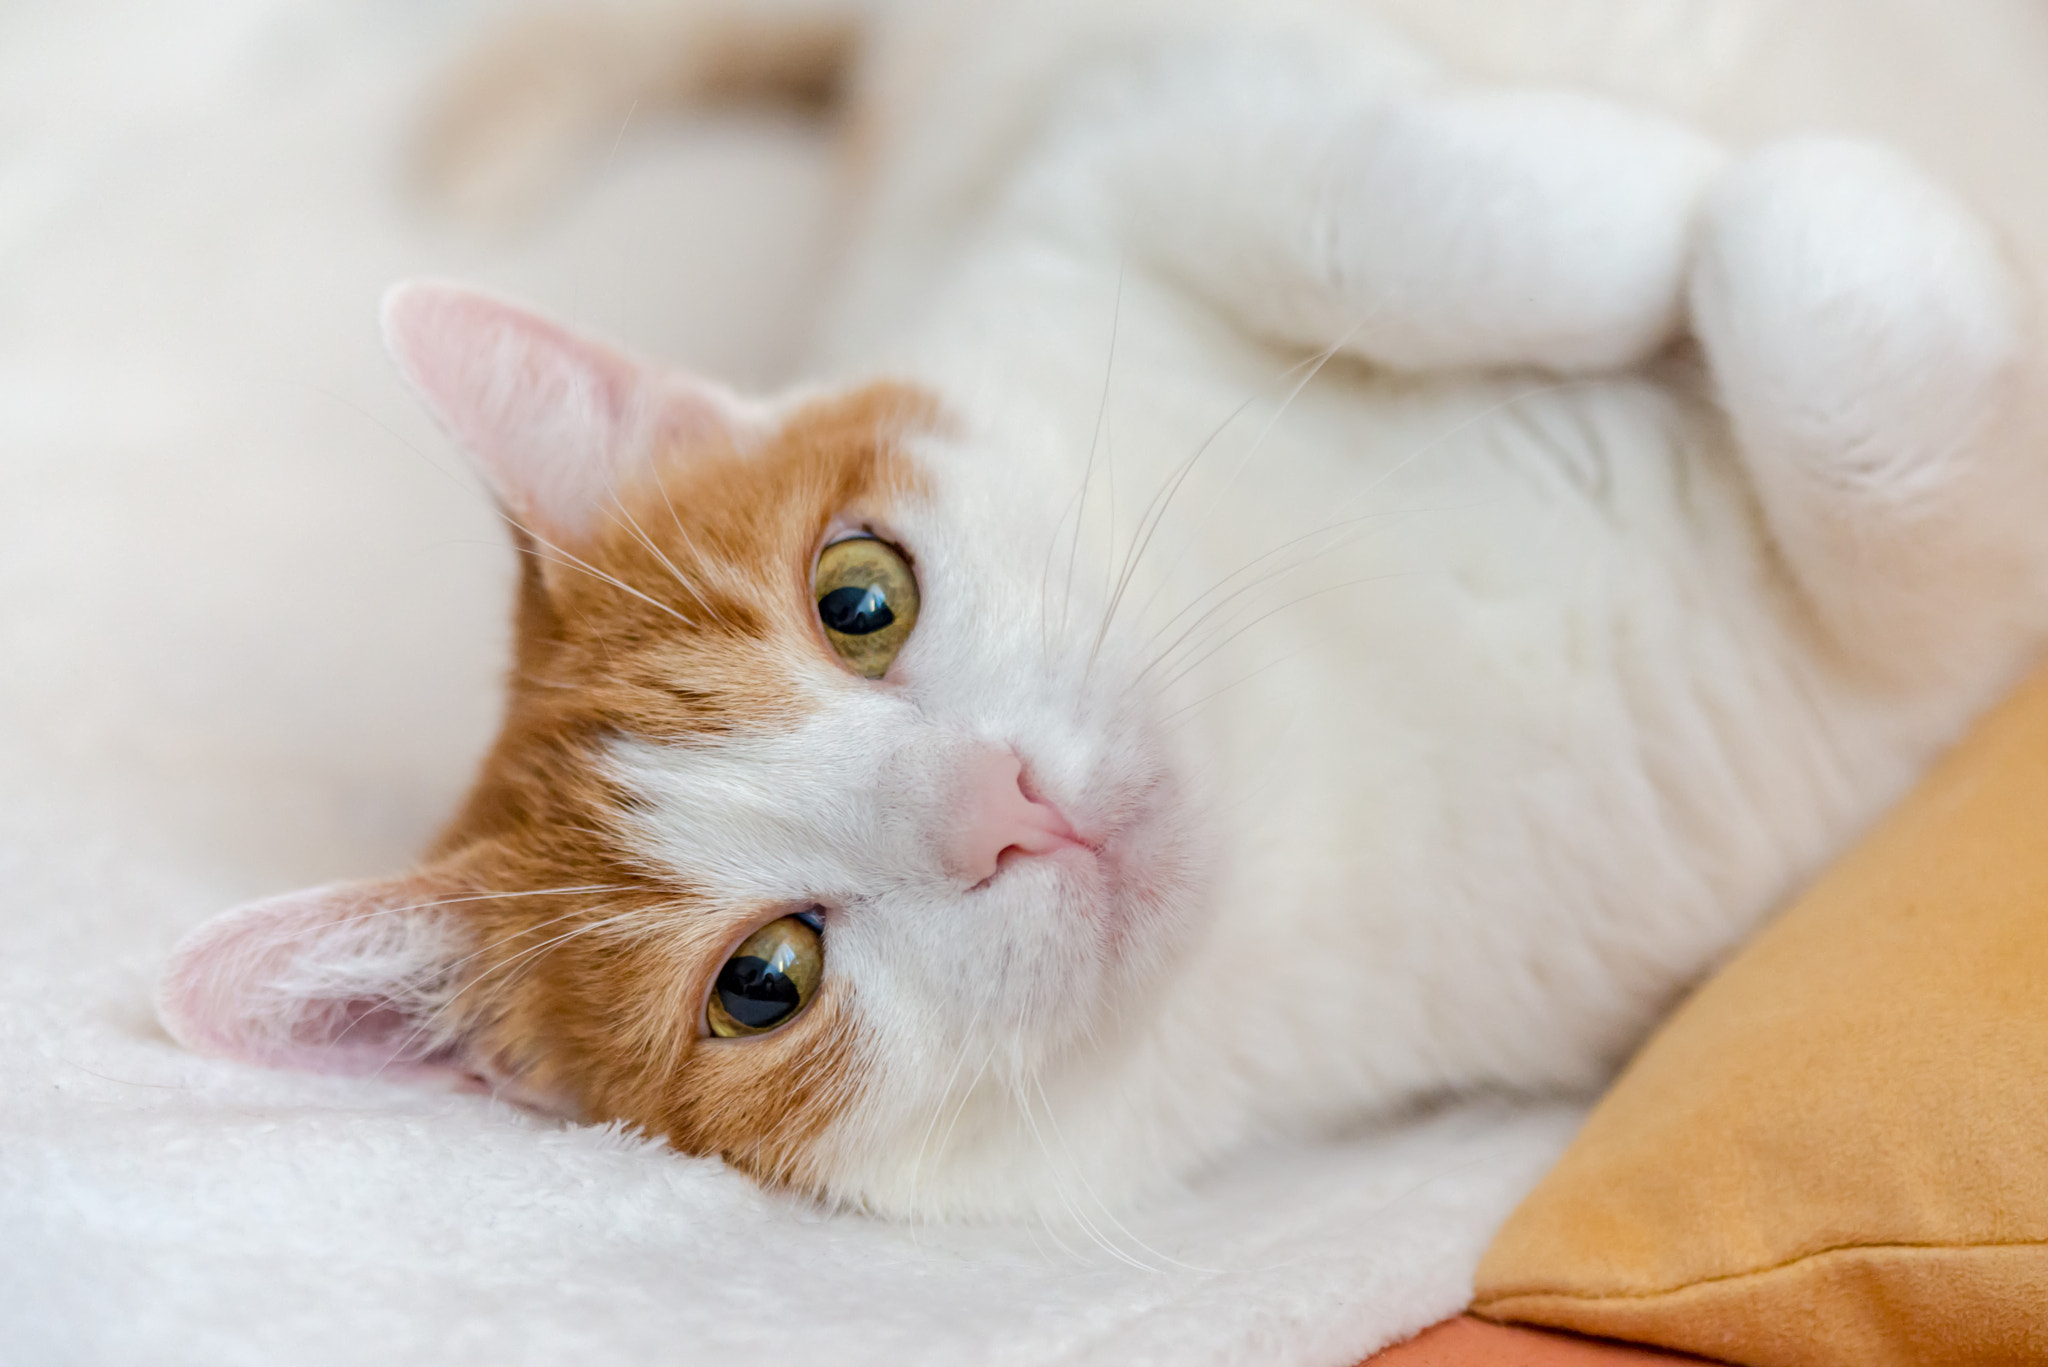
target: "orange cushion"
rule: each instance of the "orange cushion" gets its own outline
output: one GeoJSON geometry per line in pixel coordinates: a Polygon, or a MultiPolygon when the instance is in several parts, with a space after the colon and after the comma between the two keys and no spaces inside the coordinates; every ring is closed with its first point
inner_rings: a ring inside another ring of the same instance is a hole
{"type": "Polygon", "coordinates": [[[1462,1316],[1430,1328],[1412,1340],[1375,1355],[1360,1367],[1680,1367],[1700,1360],[1626,1345],[1605,1343],[1576,1336],[1494,1324],[1462,1316]]]}
{"type": "Polygon", "coordinates": [[[1486,1315],[1673,1347],[1759,1367],[2048,1361],[2048,671],[1985,721],[1902,806],[1676,1014],[1630,1065],[1561,1161],[1502,1229],[1478,1273],[1476,1308],[1486,1315]]]}

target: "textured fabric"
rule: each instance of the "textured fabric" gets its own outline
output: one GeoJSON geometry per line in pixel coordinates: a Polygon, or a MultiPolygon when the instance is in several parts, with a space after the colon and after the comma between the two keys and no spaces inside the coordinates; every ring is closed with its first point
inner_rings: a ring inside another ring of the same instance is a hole
{"type": "Polygon", "coordinates": [[[1632,1064],[1563,1159],[1502,1230],[1481,1268],[1477,1305],[1485,1314],[1685,1349],[1760,1367],[1964,1363],[2048,1360],[2048,671],[1977,728],[1905,804],[1677,1014],[1632,1064]]]}

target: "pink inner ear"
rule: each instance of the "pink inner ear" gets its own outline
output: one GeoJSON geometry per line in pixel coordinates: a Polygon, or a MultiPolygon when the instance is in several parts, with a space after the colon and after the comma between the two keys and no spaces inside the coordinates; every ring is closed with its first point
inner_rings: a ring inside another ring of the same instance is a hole
{"type": "Polygon", "coordinates": [[[175,1039],[198,1051],[264,1065],[356,1074],[391,1068],[464,1068],[440,1011],[452,988],[451,969],[464,952],[458,926],[434,904],[449,895],[445,884],[412,878],[370,883],[336,884],[245,905],[206,922],[177,946],[159,990],[159,1013],[175,1039]]]}
{"type": "Polygon", "coordinates": [[[448,430],[473,455],[512,516],[539,537],[558,546],[583,541],[605,515],[622,481],[633,474],[656,436],[695,435],[730,426],[741,410],[729,392],[687,376],[662,377],[617,352],[524,309],[477,291],[435,282],[411,282],[392,287],[382,304],[385,343],[408,380],[448,430]]]}

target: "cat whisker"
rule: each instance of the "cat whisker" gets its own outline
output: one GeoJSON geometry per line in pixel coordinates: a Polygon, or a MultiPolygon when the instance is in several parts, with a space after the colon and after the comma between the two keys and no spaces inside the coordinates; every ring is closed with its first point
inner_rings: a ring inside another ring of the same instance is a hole
{"type": "Polygon", "coordinates": [[[521,938],[560,923],[584,912],[587,908],[579,905],[560,915],[510,933],[477,950],[454,961],[443,968],[442,972],[451,972],[494,950],[521,938]]]}
{"type": "MultiPolygon", "coordinates": [[[[715,618],[717,614],[695,585],[653,540],[640,525],[614,490],[609,494],[615,509],[614,522],[623,517],[622,525],[652,554],[656,557],[675,579],[702,607],[708,619],[715,618]]],[[[671,503],[670,509],[673,516],[675,512],[671,503]]]]}
{"type": "MultiPolygon", "coordinates": [[[[1107,1223],[1140,1251],[1162,1262],[1185,1270],[1209,1274],[1220,1274],[1224,1269],[1200,1267],[1174,1258],[1149,1244],[1129,1229],[1100,1197],[1084,1171],[1076,1165],[1075,1176],[1082,1189],[1107,1223]]],[[[1043,1104],[1047,1123],[1064,1151],[1071,1155],[1073,1151],[1058,1123],[1049,1098],[1038,1074],[1034,1071],[1031,1079],[1043,1104]]],[[[1147,1268],[1156,1272],[1158,1268],[1147,1268]]]]}
{"type": "MultiPolygon", "coordinates": [[[[666,487],[661,471],[657,469],[655,473],[655,483],[671,516],[672,522],[692,557],[708,570],[714,568],[714,562],[705,557],[695,544],[694,540],[683,523],[666,487]]],[[[716,616],[715,611],[705,604],[707,613],[716,616]]],[[[703,598],[699,594],[699,602],[704,603],[703,598]]]]}
{"type": "Polygon", "coordinates": [[[1169,689],[1192,671],[1245,633],[1276,614],[1313,599],[1363,584],[1415,577],[1434,572],[1425,570],[1391,571],[1358,577],[1305,593],[1258,614],[1200,655],[1187,663],[1161,685],[1162,691],[1169,689]]]}
{"type": "Polygon", "coordinates": [[[1107,418],[1114,374],[1116,350],[1120,327],[1125,278],[1124,265],[1120,261],[1116,288],[1104,378],[1088,454],[1084,467],[1074,532],[1070,547],[1061,617],[1060,633],[1063,638],[1067,633],[1078,550],[1084,529],[1088,494],[1092,483],[1096,452],[1101,442],[1107,418]]]}
{"type": "MultiPolygon", "coordinates": [[[[1078,1253],[1061,1237],[1048,1210],[1039,1209],[1037,1228],[1042,1228],[1057,1249],[1069,1259],[1085,1268],[1091,1261],[1078,1253]]],[[[1022,1093],[1021,1080],[1013,1077],[1009,1082],[1009,1089],[1017,1105],[1017,1111],[1026,1121],[1028,1134],[1037,1142],[1041,1154],[1047,1154],[1047,1149],[1028,1113],[1028,1104],[1022,1093]]],[[[1063,1205],[1071,1207],[1066,1198],[1063,1186],[1055,1186],[1063,1205]]],[[[1048,1171],[1053,1167],[1048,1160],[1048,1171]]],[[[1054,1176],[1057,1183],[1057,1172],[1054,1176]]]]}
{"type": "MultiPolygon", "coordinates": [[[[986,1009],[978,1006],[975,1016],[968,1029],[962,1035],[953,1066],[940,1090],[930,1121],[926,1127],[913,1163],[908,1184],[914,1204],[923,1164],[933,1135],[952,1098],[953,1086],[979,1032],[986,1009]]],[[[974,1084],[970,1082],[969,1095],[974,1084]]]]}
{"type": "MultiPolygon", "coordinates": [[[[1097,636],[1098,648],[1124,592],[1135,573],[1139,561],[1161,523],[1175,494],[1196,465],[1237,419],[1259,401],[1262,394],[1255,392],[1238,404],[1210,431],[1185,460],[1169,471],[1141,513],[1101,627],[1097,636]]],[[[1271,383],[1278,383],[1312,361],[1305,357],[1280,371],[1271,383]]]]}
{"type": "MultiPolygon", "coordinates": [[[[1228,489],[1234,485],[1300,395],[1325,367],[1385,308],[1384,300],[1365,313],[1353,326],[1318,353],[1298,360],[1278,373],[1270,383],[1278,384],[1305,366],[1307,371],[1285,396],[1229,477],[1218,488],[1197,524],[1205,522],[1228,489]]],[[[1097,649],[1146,549],[1164,520],[1169,505],[1198,460],[1222,431],[1221,427],[1200,445],[1173,483],[1166,500],[1141,543],[1134,532],[1133,547],[1098,636],[1097,649]]],[[[1195,543],[1191,535],[1160,577],[1160,583],[1139,610],[1141,620],[1195,543]]],[[[1256,399],[1254,394],[1225,420],[1225,428],[1256,399]]]]}
{"type": "MultiPolygon", "coordinates": [[[[624,885],[591,885],[582,887],[474,894],[381,909],[353,919],[366,920],[388,915],[417,912],[443,906],[479,901],[492,901],[522,897],[568,895],[628,890],[624,885]]],[[[395,984],[402,992],[388,992],[382,998],[388,1004],[395,1004],[401,994],[422,988],[492,949],[576,914],[573,909],[564,915],[507,936],[463,958],[446,965],[436,964],[431,969],[395,984]]],[[[360,1018],[343,1027],[333,1038],[338,1044],[360,1023],[360,1018]]]]}
{"type": "Polygon", "coordinates": [[[1067,501],[1048,538],[1042,576],[1040,598],[1040,627],[1042,655],[1048,662],[1053,658],[1050,630],[1050,578],[1057,551],[1057,544],[1070,513],[1077,515],[1075,537],[1079,536],[1078,507],[1085,488],[1085,482],[1067,501]]]}
{"type": "MultiPolygon", "coordinates": [[[[1398,460],[1344,500],[1344,505],[1353,505],[1426,456],[1443,449],[1452,438],[1487,418],[1528,400],[1584,386],[1592,381],[1575,379],[1523,390],[1489,405],[1424,442],[1398,460]]],[[[1165,630],[1205,597],[1223,587],[1232,578],[1286,548],[1338,528],[1384,516],[1409,515],[1418,509],[1362,514],[1333,522],[1289,540],[1262,554],[1205,590],[1167,621],[1165,630]]],[[[1199,625],[1232,600],[1248,590],[1343,547],[1345,543],[1340,539],[1234,591],[1199,615],[1190,627],[1139,673],[1141,677],[1181,646],[1199,625]]]]}
{"type": "Polygon", "coordinates": [[[1035,1116],[1030,1098],[1025,1089],[1026,1081],[1044,1096],[1035,1067],[1013,1085],[1013,1091],[1020,1113],[1047,1164],[1048,1173],[1053,1177],[1058,1198],[1070,1219],[1091,1242],[1114,1259],[1136,1270],[1157,1274],[1159,1269],[1143,1262],[1116,1246],[1072,1199],[1068,1179],[1072,1156],[1070,1150],[1065,1156],[1066,1161],[1048,1144],[1035,1116]]]}
{"type": "Polygon", "coordinates": [[[949,1151],[953,1134],[996,1056],[997,1046],[992,1045],[967,1086],[961,1093],[939,1141],[938,1151],[943,1154],[949,1151]]]}
{"type": "Polygon", "coordinates": [[[368,920],[380,917],[434,909],[438,907],[481,901],[488,901],[530,897],[602,893],[628,890],[628,885],[582,885],[543,889],[500,891],[486,891],[383,908],[359,914],[353,920],[368,920]]]}
{"type": "Polygon", "coordinates": [[[660,602],[649,595],[624,583],[612,575],[597,569],[535,537],[538,543],[556,551],[556,555],[548,555],[531,548],[520,548],[537,558],[578,570],[611,585],[659,610],[694,630],[697,624],[665,603],[660,602]]]}
{"type": "MultiPolygon", "coordinates": [[[[1156,665],[1162,662],[1219,612],[1241,597],[1287,574],[1305,567],[1324,555],[1332,553],[1348,543],[1340,539],[1256,577],[1232,590],[1222,598],[1202,610],[1174,640],[1140,671],[1137,677],[1142,678],[1156,665]]],[[[1321,527],[1291,539],[1261,554],[1196,596],[1173,617],[1168,619],[1144,644],[1147,651],[1183,616],[1238,575],[1301,543],[1358,523],[1403,515],[1406,510],[1391,510],[1383,513],[1365,515],[1321,527]]]]}
{"type": "MultiPolygon", "coordinates": [[[[1203,628],[1226,630],[1238,617],[1224,615],[1236,607],[1241,611],[1246,605],[1237,601],[1279,580],[1309,567],[1322,558],[1360,544],[1362,536],[1339,536],[1260,574],[1203,608],[1187,626],[1140,670],[1139,678],[1150,674],[1153,669],[1167,663],[1176,651],[1199,649],[1203,628]]],[[[1406,509],[1366,515],[1317,529],[1251,561],[1232,574],[1239,574],[1281,550],[1352,524],[1439,509],[1406,509]]],[[[1177,619],[1172,619],[1145,644],[1148,651],[1177,619]]],[[[1212,593],[1229,581],[1229,576],[1203,593],[1212,593]]]]}
{"type": "Polygon", "coordinates": [[[522,951],[485,969],[453,992],[443,1004],[427,1016],[399,1045],[377,1073],[405,1056],[419,1040],[433,1030],[444,1016],[486,979],[494,974],[531,960],[552,948],[571,939],[647,914],[650,909],[634,908],[573,929],[522,951]]]}
{"type": "Polygon", "coordinates": [[[1279,657],[1225,685],[1216,689],[1160,718],[1158,725],[1167,726],[1178,718],[1190,713],[1255,678],[1306,653],[1309,647],[1305,646],[1279,657]]]}
{"type": "MultiPolygon", "coordinates": [[[[1288,394],[1239,463],[1211,500],[1210,511],[1242,474],[1286,412],[1321,370],[1381,310],[1377,305],[1338,340],[1316,355],[1281,372],[1281,378],[1304,365],[1310,365],[1309,372],[1288,394]]],[[[1534,395],[1569,386],[1578,382],[1569,382],[1511,396],[1454,426],[1398,461],[1373,482],[1345,499],[1344,506],[1368,495],[1388,478],[1398,473],[1414,460],[1494,412],[1534,395]]],[[[1141,619],[1171,581],[1173,573],[1195,543],[1191,537],[1160,577],[1160,581],[1139,611],[1141,619]]],[[[1203,597],[1221,587],[1237,574],[1273,554],[1270,550],[1203,592],[1168,619],[1168,627],[1203,597]]],[[[1311,532],[1293,539],[1297,542],[1320,533],[1311,532]]]]}
{"type": "Polygon", "coordinates": [[[1168,473],[1143,509],[1115,589],[1111,595],[1100,624],[1084,675],[1085,680],[1107,635],[1110,624],[1143,546],[1140,541],[1149,541],[1151,521],[1156,510],[1162,518],[1164,514],[1163,496],[1168,503],[1179,482],[1209,448],[1237,418],[1258,400],[1255,394],[1243,401],[1220,422],[1186,460],[1168,473]]]}
{"type": "Polygon", "coordinates": [[[1345,498],[1345,503],[1350,504],[1370,495],[1389,480],[1399,475],[1420,458],[1441,449],[1450,439],[1503,411],[1536,398],[1583,389],[1603,382],[1597,378],[1589,377],[1533,386],[1519,391],[1484,407],[1422,444],[1393,464],[1363,487],[1345,498]]]}
{"type": "Polygon", "coordinates": [[[557,562],[599,578],[694,627],[694,623],[671,608],[587,564],[512,517],[497,500],[477,489],[473,481],[462,479],[431,457],[417,444],[408,439],[359,404],[319,386],[296,380],[286,382],[300,384],[350,409],[368,420],[439,473],[476,495],[490,506],[507,523],[522,532],[537,544],[564,558],[557,562]]]}
{"type": "MultiPolygon", "coordinates": [[[[1366,324],[1362,322],[1321,352],[1296,362],[1274,379],[1276,383],[1306,366],[1306,373],[1288,392],[1230,477],[1211,500],[1211,509],[1243,471],[1296,399],[1346,343],[1366,324]]],[[[1145,530],[1142,541],[1135,540],[1115,599],[1120,600],[1147,549],[1164,521],[1171,504],[1202,457],[1231,422],[1257,400],[1256,394],[1234,411],[1222,426],[1199,446],[1174,477],[1150,527],[1145,530]]],[[[1160,585],[1139,609],[1141,619],[1194,542],[1190,538],[1162,576],[1160,585]]],[[[1115,611],[1114,601],[1104,623],[1102,635],[1107,633],[1109,616],[1115,611]]]]}

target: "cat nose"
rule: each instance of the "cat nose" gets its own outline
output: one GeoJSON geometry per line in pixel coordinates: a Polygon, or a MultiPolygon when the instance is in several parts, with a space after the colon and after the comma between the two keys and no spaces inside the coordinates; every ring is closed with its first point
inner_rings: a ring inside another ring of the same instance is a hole
{"type": "Polygon", "coordinates": [[[966,765],[959,789],[957,822],[941,853],[948,872],[969,883],[981,883],[997,872],[1006,854],[1043,855],[1067,848],[1087,848],[1057,806],[1028,791],[1020,757],[1005,748],[979,750],[966,765]]]}

